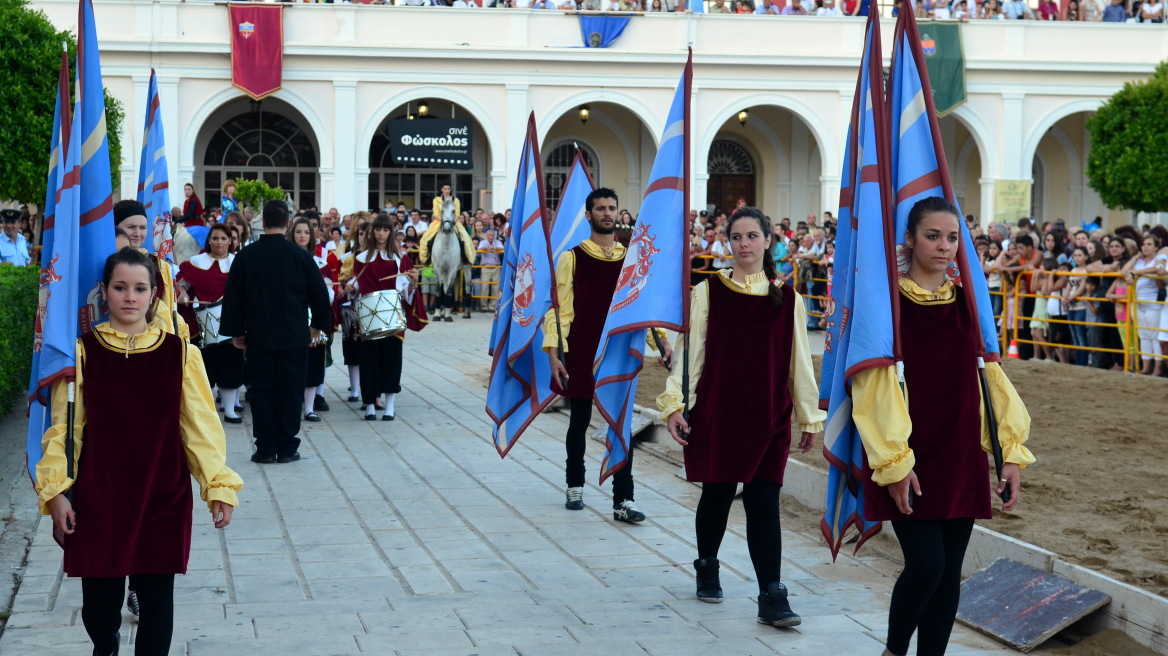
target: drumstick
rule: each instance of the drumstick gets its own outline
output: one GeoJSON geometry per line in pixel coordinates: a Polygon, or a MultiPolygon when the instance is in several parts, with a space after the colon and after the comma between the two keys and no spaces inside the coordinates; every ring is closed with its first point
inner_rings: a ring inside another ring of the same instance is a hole
{"type": "Polygon", "coordinates": [[[402,275],[407,275],[408,272],[402,272],[400,273],[384,277],[379,279],[381,281],[389,280],[398,277],[402,275]]]}

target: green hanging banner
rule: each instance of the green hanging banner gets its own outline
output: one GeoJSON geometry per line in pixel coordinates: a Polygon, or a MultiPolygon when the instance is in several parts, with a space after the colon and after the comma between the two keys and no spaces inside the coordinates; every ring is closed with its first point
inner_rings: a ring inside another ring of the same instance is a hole
{"type": "Polygon", "coordinates": [[[932,88],[934,102],[938,116],[945,116],[966,101],[966,92],[964,58],[960,24],[956,22],[920,22],[921,43],[932,88]]]}

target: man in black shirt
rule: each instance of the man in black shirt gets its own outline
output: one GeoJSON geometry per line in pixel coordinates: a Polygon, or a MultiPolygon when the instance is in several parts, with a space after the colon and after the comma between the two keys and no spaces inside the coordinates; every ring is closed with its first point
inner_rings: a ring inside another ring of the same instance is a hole
{"type": "Polygon", "coordinates": [[[322,333],[330,328],[331,310],[323,278],[311,256],[285,237],[289,209],[282,201],[270,201],[263,208],[264,236],[237,254],[231,267],[224,296],[221,333],[232,336],[235,347],[247,350],[253,425],[256,448],[251,460],[258,463],[291,462],[301,459],[298,453],[301,410],[306,377],[308,346],[319,343],[322,333]]]}

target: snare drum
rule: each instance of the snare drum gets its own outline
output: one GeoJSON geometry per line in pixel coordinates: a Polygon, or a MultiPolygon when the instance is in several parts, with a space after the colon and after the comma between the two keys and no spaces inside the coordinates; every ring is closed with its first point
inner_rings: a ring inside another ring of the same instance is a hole
{"type": "Polygon", "coordinates": [[[405,316],[401,302],[400,296],[397,290],[383,290],[362,295],[358,297],[356,310],[361,340],[373,340],[380,339],[401,333],[405,330],[405,316]]]}
{"type": "Polygon", "coordinates": [[[353,341],[360,338],[360,334],[357,311],[352,302],[347,301],[341,304],[340,309],[342,333],[345,340],[353,341]]]}
{"type": "Polygon", "coordinates": [[[195,311],[204,345],[218,344],[231,339],[232,337],[220,334],[222,301],[208,304],[201,304],[195,311]]]}

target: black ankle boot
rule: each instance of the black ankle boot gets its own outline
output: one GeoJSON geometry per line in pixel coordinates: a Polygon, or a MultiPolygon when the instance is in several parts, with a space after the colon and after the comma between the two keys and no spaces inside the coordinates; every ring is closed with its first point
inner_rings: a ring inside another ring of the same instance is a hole
{"type": "Polygon", "coordinates": [[[771,582],[765,592],[759,595],[758,602],[758,615],[757,619],[758,623],[779,627],[792,627],[801,624],[801,618],[791,610],[788,600],[788,592],[784,584],[780,582],[771,582]]]}
{"type": "Polygon", "coordinates": [[[696,572],[696,593],[699,600],[708,603],[721,603],[723,599],[723,592],[720,585],[719,572],[719,561],[714,558],[704,558],[693,561],[696,572]]]}

